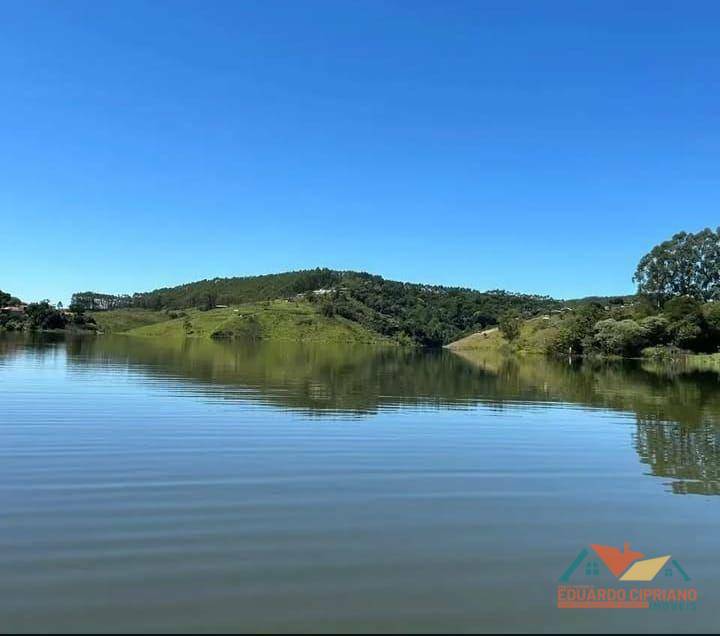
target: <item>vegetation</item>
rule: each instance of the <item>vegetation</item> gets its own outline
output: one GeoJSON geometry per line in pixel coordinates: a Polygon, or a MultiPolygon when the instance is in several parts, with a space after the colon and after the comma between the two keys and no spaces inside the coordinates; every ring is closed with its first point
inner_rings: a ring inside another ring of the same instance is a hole
{"type": "Polygon", "coordinates": [[[562,303],[547,297],[509,293],[501,290],[483,292],[462,288],[397,282],[362,272],[316,269],[261,276],[211,279],[127,296],[82,291],[73,295],[70,313],[39,302],[18,313],[19,300],[0,291],[4,309],[0,323],[5,329],[62,329],[68,324],[89,326],[95,321],[101,331],[147,335],[229,337],[250,339],[289,338],[362,342],[390,341],[432,347],[454,343],[453,348],[500,348],[565,355],[605,356],[674,355],[678,352],[713,353],[720,350],[720,229],[691,233],[681,232],[655,247],[640,260],[633,278],[638,284],[637,296],[593,297],[562,303]]]}
{"type": "Polygon", "coordinates": [[[593,327],[592,339],[588,344],[590,349],[606,355],[629,356],[636,354],[646,344],[647,333],[637,321],[629,318],[618,320],[611,318],[598,321],[593,327]]]}
{"type": "Polygon", "coordinates": [[[303,301],[279,301],[244,304],[234,308],[222,308],[206,311],[190,309],[171,319],[131,329],[126,333],[137,336],[161,336],[167,338],[197,337],[218,339],[235,338],[247,341],[260,340],[290,340],[299,342],[320,341],[327,343],[353,343],[376,344],[388,343],[389,340],[347,319],[326,316],[313,304],[303,301]]]}
{"type": "Polygon", "coordinates": [[[89,312],[95,321],[100,331],[104,333],[121,333],[129,331],[133,329],[173,319],[179,316],[179,312],[155,311],[140,309],[115,309],[117,310],[89,312]]]}
{"type": "Polygon", "coordinates": [[[720,353],[714,353],[716,354],[704,355],[690,355],[683,359],[687,369],[694,371],[709,371],[720,372],[720,353]]]}
{"type": "Polygon", "coordinates": [[[258,276],[205,279],[200,281],[170,288],[162,288],[150,292],[116,296],[94,292],[80,292],[73,295],[71,306],[91,311],[125,308],[135,308],[156,310],[196,308],[206,310],[211,309],[219,305],[232,305],[291,297],[305,292],[336,286],[342,277],[341,273],[326,269],[317,269],[258,276]]]}
{"type": "Polygon", "coordinates": [[[8,305],[8,309],[0,309],[0,331],[25,331],[70,329],[77,330],[95,330],[96,326],[93,318],[81,312],[67,312],[51,305],[48,300],[26,305],[8,305]]]}
{"type": "Polygon", "coordinates": [[[540,319],[526,320],[519,325],[515,324],[516,317],[505,317],[500,324],[500,333],[491,337],[471,337],[453,344],[451,348],[490,351],[511,350],[569,355],[637,357],[643,355],[655,359],[665,359],[691,353],[714,353],[720,350],[720,295],[720,234],[707,229],[695,234],[681,233],[655,247],[640,260],[635,276],[638,286],[638,296],[598,297],[568,302],[562,310],[554,310],[540,319]]]}
{"type": "Polygon", "coordinates": [[[500,317],[499,324],[499,330],[508,341],[513,342],[517,339],[520,334],[522,320],[520,316],[517,312],[506,312],[500,317]]]}
{"type": "Polygon", "coordinates": [[[466,338],[450,346],[456,349],[477,349],[497,351],[504,348],[518,351],[559,355],[573,355],[639,357],[645,350],[647,355],[667,357],[687,353],[714,353],[720,349],[720,303],[702,303],[686,296],[669,300],[653,313],[647,314],[647,306],[639,301],[617,306],[604,306],[594,303],[528,320],[523,321],[512,338],[502,329],[496,334],[466,338]]]}
{"type": "Polygon", "coordinates": [[[6,292],[0,291],[0,308],[10,306],[17,306],[21,304],[21,301],[17,298],[6,292]]]}
{"type": "Polygon", "coordinates": [[[497,323],[501,315],[510,310],[527,317],[560,305],[549,297],[515,294],[497,290],[483,293],[468,289],[405,283],[388,280],[364,273],[317,269],[262,276],[205,280],[173,288],[161,289],[146,293],[115,297],[89,292],[74,294],[71,307],[79,309],[94,310],[105,307],[117,307],[158,311],[195,309],[206,311],[221,307],[281,299],[294,300],[300,298],[315,305],[322,317],[354,322],[365,330],[399,342],[429,346],[441,346],[463,335],[497,323]]]}
{"type": "Polygon", "coordinates": [[[74,311],[82,312],[89,311],[106,311],[131,307],[133,303],[132,297],[128,295],[117,295],[105,294],[94,292],[78,292],[72,295],[70,309],[74,311]]]}
{"type": "Polygon", "coordinates": [[[720,227],[715,231],[707,228],[695,234],[683,232],[677,233],[670,239],[656,246],[640,260],[634,278],[638,285],[638,291],[651,297],[659,304],[671,297],[680,296],[688,296],[703,301],[708,301],[720,298],[720,227]]]}

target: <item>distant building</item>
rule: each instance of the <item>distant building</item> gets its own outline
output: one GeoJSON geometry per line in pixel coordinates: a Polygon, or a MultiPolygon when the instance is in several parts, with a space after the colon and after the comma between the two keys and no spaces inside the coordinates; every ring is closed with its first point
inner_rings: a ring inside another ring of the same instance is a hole
{"type": "Polygon", "coordinates": [[[24,303],[20,305],[6,306],[1,308],[0,310],[4,312],[13,313],[24,313],[27,307],[24,303]]]}

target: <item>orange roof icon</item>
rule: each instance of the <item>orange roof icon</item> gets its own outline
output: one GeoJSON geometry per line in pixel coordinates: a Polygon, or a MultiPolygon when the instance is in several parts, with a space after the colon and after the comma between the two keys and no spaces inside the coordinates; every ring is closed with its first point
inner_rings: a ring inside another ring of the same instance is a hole
{"type": "Polygon", "coordinates": [[[595,544],[591,544],[591,548],[595,551],[614,576],[618,577],[635,561],[644,557],[643,553],[637,551],[631,550],[628,542],[624,542],[623,551],[613,546],[604,546],[595,544]]]}

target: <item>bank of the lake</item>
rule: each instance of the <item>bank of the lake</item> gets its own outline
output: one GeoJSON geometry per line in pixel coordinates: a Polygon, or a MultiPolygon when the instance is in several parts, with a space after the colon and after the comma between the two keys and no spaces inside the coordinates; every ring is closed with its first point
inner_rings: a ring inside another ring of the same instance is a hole
{"type": "MultiPolygon", "coordinates": [[[[511,340],[501,326],[476,332],[446,345],[447,349],[457,352],[468,352],[480,355],[546,355],[552,357],[578,357],[600,359],[645,359],[675,365],[682,364],[699,369],[720,369],[720,353],[694,351],[682,348],[670,343],[673,325],[663,315],[651,315],[648,319],[637,322],[627,318],[621,320],[606,317],[595,321],[585,319],[580,313],[588,307],[581,307],[579,311],[571,309],[558,314],[538,316],[518,321],[511,340]],[[633,347],[622,346],[628,339],[633,339],[633,347]],[[655,344],[658,339],[662,344],[655,344]]],[[[703,330],[696,327],[696,333],[705,338],[704,346],[709,349],[717,340],[717,325],[706,320],[703,330]]],[[[690,314],[681,316],[680,329],[689,330],[687,326],[693,327],[690,314]]],[[[715,317],[720,306],[713,304],[710,311],[704,311],[705,315],[715,317]]]]}

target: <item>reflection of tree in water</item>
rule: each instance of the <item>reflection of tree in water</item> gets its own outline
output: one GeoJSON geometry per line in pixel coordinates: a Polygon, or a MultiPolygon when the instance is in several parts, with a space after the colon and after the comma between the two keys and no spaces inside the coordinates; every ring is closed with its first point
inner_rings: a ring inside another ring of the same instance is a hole
{"type": "Polygon", "coordinates": [[[481,405],[498,410],[521,404],[568,403],[632,414],[637,426],[634,441],[640,460],[650,466],[650,474],[670,479],[674,493],[720,494],[720,384],[717,374],[635,362],[574,362],[536,357],[513,358],[387,347],[305,346],[292,343],[260,343],[216,342],[202,339],[172,340],[115,336],[56,339],[0,338],[0,360],[16,355],[51,356],[66,354],[69,373],[92,374],[100,370],[129,372],[166,382],[175,390],[222,400],[251,400],[317,415],[341,413],[360,416],[396,406],[419,406],[429,408],[463,408],[481,405]]]}
{"type": "Polygon", "coordinates": [[[636,430],[633,436],[634,445],[641,461],[649,465],[651,475],[667,478],[674,494],[720,495],[720,387],[717,374],[710,372],[694,372],[673,366],[610,362],[560,363],[552,359],[514,359],[485,362],[483,367],[497,374],[504,384],[522,390],[542,394],[546,400],[570,402],[634,413],[636,420],[636,430]]]}
{"type": "Polygon", "coordinates": [[[673,492],[679,494],[720,495],[720,431],[715,423],[704,423],[689,427],[674,423],[639,420],[636,433],[634,437],[635,447],[642,461],[650,465],[652,475],[671,478],[670,486],[673,492]]]}

